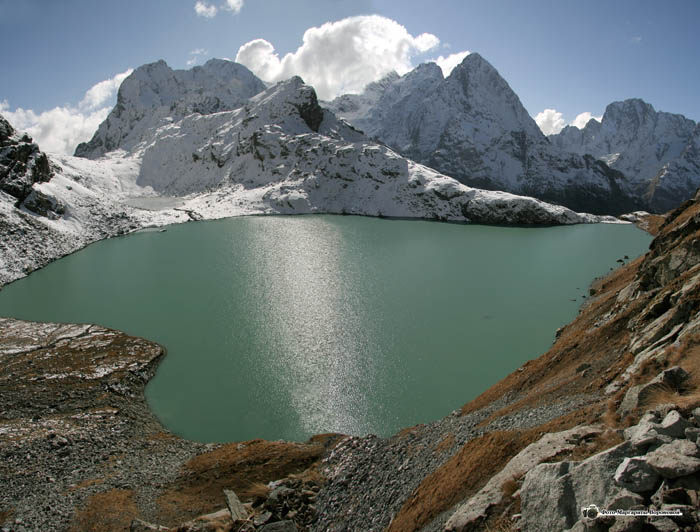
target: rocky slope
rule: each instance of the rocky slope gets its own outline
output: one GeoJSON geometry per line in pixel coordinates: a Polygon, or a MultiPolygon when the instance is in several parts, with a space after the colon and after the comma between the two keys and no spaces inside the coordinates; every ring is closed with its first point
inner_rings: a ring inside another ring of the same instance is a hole
{"type": "Polygon", "coordinates": [[[586,212],[616,214],[637,210],[643,203],[628,194],[627,178],[591,155],[576,154],[559,149],[546,138],[522,105],[517,96],[493,66],[476,53],[472,53],[444,79],[440,68],[434,63],[423,64],[402,77],[391,75],[369,86],[362,95],[344,95],[325,105],[371,137],[378,139],[406,157],[420,162],[468,185],[532,196],[586,212]]]}
{"type": "Polygon", "coordinates": [[[320,515],[314,530],[566,530],[679,530],[696,530],[700,525],[696,507],[700,485],[700,462],[697,441],[700,394],[700,262],[696,243],[700,234],[700,198],[696,198],[668,215],[647,254],[593,284],[592,296],[575,321],[558,332],[554,346],[541,357],[528,363],[447,419],[405,430],[390,439],[352,438],[340,444],[324,462],[328,480],[319,497],[320,515]],[[681,516],[630,519],[609,517],[584,522],[580,507],[593,504],[601,508],[680,510],[681,516]]]}
{"type": "Polygon", "coordinates": [[[630,99],[624,101],[611,103],[606,109],[601,122],[590,120],[582,130],[569,125],[558,134],[549,137],[553,144],[565,150],[581,154],[590,154],[606,162],[611,168],[621,171],[628,178],[630,194],[643,199],[648,208],[654,212],[662,212],[675,207],[691,196],[700,184],[700,130],[697,123],[681,115],[657,111],[649,104],[639,99],[630,99]]]}

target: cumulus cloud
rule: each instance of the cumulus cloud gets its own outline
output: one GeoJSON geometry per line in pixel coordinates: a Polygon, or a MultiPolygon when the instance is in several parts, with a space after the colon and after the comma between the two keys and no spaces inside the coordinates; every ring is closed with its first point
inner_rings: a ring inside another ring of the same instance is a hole
{"type": "MultiPolygon", "coordinates": [[[[545,135],[558,134],[567,124],[562,113],[554,109],[546,109],[535,116],[535,121],[545,135]]],[[[602,116],[593,116],[591,112],[583,112],[576,116],[576,118],[568,124],[578,128],[583,129],[588,122],[593,119],[599,122],[602,120],[602,116]]]]}
{"type": "Polygon", "coordinates": [[[298,75],[315,88],[320,98],[331,99],[339,94],[361,92],[365,85],[380,78],[393,70],[402,75],[412,68],[411,58],[438,47],[440,41],[436,36],[428,33],[413,36],[400,24],[390,19],[377,15],[352,17],[310,28],[304,34],[301,46],[295,51],[280,57],[271,43],[263,39],[256,39],[240,46],[235,60],[245,65],[265,81],[274,82],[298,75]]]}
{"type": "Polygon", "coordinates": [[[566,123],[561,112],[559,112],[554,109],[546,109],[535,116],[535,121],[545,135],[549,135],[558,133],[565,127],[566,123]]]}
{"type": "Polygon", "coordinates": [[[593,119],[599,122],[602,120],[602,116],[593,116],[591,112],[583,112],[576,116],[576,117],[571,123],[571,125],[575,126],[580,129],[583,129],[590,120],[593,119]]]}
{"type": "Polygon", "coordinates": [[[194,7],[195,13],[199,16],[206,18],[212,18],[216,16],[218,10],[216,6],[210,5],[203,1],[197,1],[194,7]]]}
{"type": "Polygon", "coordinates": [[[462,52],[453,53],[445,57],[441,55],[437,58],[432,60],[434,62],[440,67],[442,71],[444,76],[447,77],[456,66],[459,65],[470,52],[468,51],[460,51],[462,52]]]}
{"type": "Polygon", "coordinates": [[[244,0],[226,0],[225,4],[224,4],[223,8],[234,13],[234,14],[238,14],[241,10],[244,4],[244,0]]]}
{"type": "Polygon", "coordinates": [[[0,112],[18,131],[26,131],[39,145],[42,150],[63,154],[71,155],[78,143],[89,140],[101,122],[107,117],[113,104],[119,85],[134,70],[130,69],[107,80],[97,83],[87,91],[81,101],[75,106],[69,105],[56,107],[47,111],[38,113],[31,109],[17,108],[11,111],[9,103],[5,100],[0,103],[0,112]]]}
{"type": "Polygon", "coordinates": [[[198,48],[191,51],[190,54],[190,58],[186,62],[187,66],[192,66],[198,63],[201,58],[208,55],[208,50],[202,48],[198,48]]]}

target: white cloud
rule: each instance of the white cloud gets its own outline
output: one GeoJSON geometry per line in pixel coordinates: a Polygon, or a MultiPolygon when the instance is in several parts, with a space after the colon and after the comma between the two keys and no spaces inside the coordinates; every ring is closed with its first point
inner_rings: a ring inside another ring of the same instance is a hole
{"type": "Polygon", "coordinates": [[[78,143],[89,140],[99,125],[109,113],[113,104],[119,85],[133,71],[130,69],[107,80],[97,83],[87,91],[81,101],[75,106],[69,105],[56,107],[47,111],[38,113],[31,109],[18,108],[12,111],[7,100],[0,102],[0,112],[11,124],[14,128],[20,131],[26,131],[39,145],[42,150],[58,153],[72,155],[78,143]]]}
{"type": "Polygon", "coordinates": [[[93,110],[98,108],[114,97],[123,80],[133,72],[133,68],[128,70],[113,77],[107,80],[102,81],[96,84],[88,90],[79,105],[79,109],[89,110],[93,110]]]}
{"type": "Polygon", "coordinates": [[[280,58],[271,43],[263,39],[250,41],[239,48],[235,61],[245,65],[265,81],[274,82],[298,75],[315,88],[320,98],[330,99],[341,93],[358,93],[367,84],[394,70],[402,75],[412,68],[411,58],[437,47],[440,41],[435,35],[424,33],[414,37],[400,24],[390,19],[377,15],[352,17],[310,28],[304,33],[302,45],[295,51],[280,58]]]}
{"type": "Polygon", "coordinates": [[[198,63],[200,59],[209,54],[208,50],[202,48],[198,48],[191,51],[190,54],[190,58],[186,62],[187,66],[192,66],[198,63]]]}
{"type": "Polygon", "coordinates": [[[549,135],[558,133],[565,127],[566,123],[561,112],[559,112],[554,109],[546,109],[535,116],[535,121],[545,135],[549,135]]]}
{"type": "Polygon", "coordinates": [[[241,10],[244,4],[244,0],[226,0],[226,1],[223,7],[225,9],[231,11],[235,14],[238,14],[241,10]]]}
{"type": "Polygon", "coordinates": [[[197,15],[203,17],[208,18],[212,18],[216,16],[218,10],[216,6],[210,5],[203,1],[197,1],[195,4],[194,9],[197,15]]]}
{"type": "MultiPolygon", "coordinates": [[[[545,135],[558,134],[567,124],[562,113],[554,109],[546,109],[535,116],[535,121],[545,135]]],[[[576,116],[576,118],[567,125],[574,126],[582,130],[588,122],[593,119],[599,122],[602,120],[602,116],[593,116],[591,112],[583,112],[576,116]]]]}
{"type": "Polygon", "coordinates": [[[639,35],[631,37],[630,42],[633,44],[640,44],[642,41],[642,36],[637,36],[639,35]]]}
{"type": "Polygon", "coordinates": [[[583,112],[576,116],[576,118],[572,121],[570,125],[572,125],[582,130],[590,120],[593,119],[599,122],[602,120],[602,116],[593,116],[591,112],[583,112]]]}
{"type": "Polygon", "coordinates": [[[445,57],[441,55],[437,58],[432,60],[434,62],[441,68],[444,76],[447,77],[456,66],[459,65],[470,52],[468,51],[464,51],[460,52],[454,53],[445,57]]]}

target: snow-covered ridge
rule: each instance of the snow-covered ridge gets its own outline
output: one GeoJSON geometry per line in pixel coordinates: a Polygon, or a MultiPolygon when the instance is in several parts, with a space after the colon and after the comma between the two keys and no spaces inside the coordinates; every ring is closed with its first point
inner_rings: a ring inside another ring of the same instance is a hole
{"type": "MultiPolygon", "coordinates": [[[[49,182],[33,184],[31,188],[52,204],[61,205],[60,212],[42,215],[17,206],[11,197],[0,192],[0,230],[3,253],[0,262],[0,284],[4,284],[93,241],[147,227],[191,220],[253,214],[342,213],[376,216],[409,217],[492,224],[570,224],[602,221],[599,217],[579,213],[532,198],[468,187],[427,167],[400,156],[390,148],[374,142],[318,104],[314,89],[296,77],[257,93],[232,109],[191,109],[192,93],[186,84],[173,84],[167,65],[159,63],[140,68],[122,85],[120,102],[95,135],[93,159],[51,155],[55,175],[49,182]],[[106,155],[95,156],[109,144],[96,138],[118,143],[106,155]],[[165,108],[174,110],[170,116],[163,115],[165,108]],[[130,92],[136,81],[139,90],[130,92]]],[[[225,64],[227,71],[237,70],[225,64]]]]}
{"type": "Polygon", "coordinates": [[[508,84],[493,67],[477,53],[471,53],[445,78],[436,63],[426,63],[401,77],[392,76],[370,85],[361,95],[344,95],[324,105],[370,136],[386,144],[404,156],[425,164],[468,185],[532,196],[589,212],[618,214],[639,208],[638,203],[624,193],[624,177],[593,158],[563,151],[548,141],[508,84]]]}
{"type": "Polygon", "coordinates": [[[147,131],[168,121],[176,120],[193,113],[210,113],[238,108],[246,102],[248,98],[265,89],[265,84],[244,66],[227,60],[213,59],[202,66],[197,66],[189,70],[172,70],[163,60],[141,66],[125,79],[119,89],[117,104],[89,142],[80,144],[74,155],[94,159],[118,148],[130,149],[143,139],[147,131]]]}
{"type": "Polygon", "coordinates": [[[620,102],[614,102],[607,106],[601,122],[590,120],[582,130],[569,125],[558,134],[549,137],[553,144],[562,149],[581,154],[590,154],[606,162],[610,167],[623,172],[628,179],[629,193],[643,199],[652,211],[667,211],[690,197],[700,185],[700,152],[696,149],[700,142],[700,130],[695,122],[681,115],[657,111],[649,104],[640,99],[630,99],[620,102]]]}

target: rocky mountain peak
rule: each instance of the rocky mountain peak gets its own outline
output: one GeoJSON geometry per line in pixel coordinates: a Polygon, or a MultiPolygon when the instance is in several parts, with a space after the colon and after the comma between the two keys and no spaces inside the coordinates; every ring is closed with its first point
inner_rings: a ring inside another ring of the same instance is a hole
{"type": "Polygon", "coordinates": [[[120,148],[132,151],[143,139],[146,131],[170,119],[178,119],[193,113],[206,114],[235,109],[243,105],[249,98],[265,89],[265,84],[244,66],[228,60],[212,59],[203,65],[187,70],[173,70],[162,60],[139,67],[124,80],[118,91],[117,104],[90,141],[79,145],[74,155],[93,159],[120,148]]]}
{"type": "Polygon", "coordinates": [[[33,184],[50,181],[53,174],[48,158],[45,153],[41,152],[38,146],[28,134],[19,134],[4,117],[0,116],[0,191],[4,192],[16,199],[16,207],[30,199],[30,202],[25,205],[28,209],[36,211],[31,202],[37,196],[38,192],[33,191],[33,184]]]}

